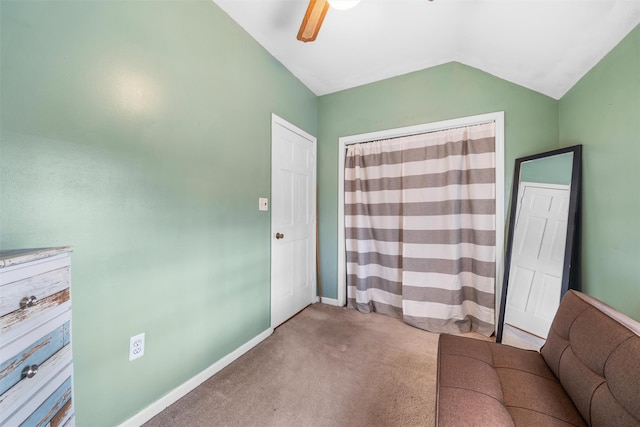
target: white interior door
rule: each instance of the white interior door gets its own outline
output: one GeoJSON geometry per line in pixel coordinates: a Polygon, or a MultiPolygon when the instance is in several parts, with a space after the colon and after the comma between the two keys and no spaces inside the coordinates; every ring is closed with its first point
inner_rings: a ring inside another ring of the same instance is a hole
{"type": "Polygon", "coordinates": [[[519,200],[515,226],[509,282],[509,295],[506,303],[505,318],[506,323],[533,334],[542,338],[546,338],[553,318],[559,305],[560,298],[568,214],[569,198],[569,186],[522,182],[519,191],[519,200]]]}
{"type": "Polygon", "coordinates": [[[315,239],[316,139],[282,119],[274,115],[272,119],[272,204],[271,227],[271,326],[275,328],[315,300],[315,239]]]}

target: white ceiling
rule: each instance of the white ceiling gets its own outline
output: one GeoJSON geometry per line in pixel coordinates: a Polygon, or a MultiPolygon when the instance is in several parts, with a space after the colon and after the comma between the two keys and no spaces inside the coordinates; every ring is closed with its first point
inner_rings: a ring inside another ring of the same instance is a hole
{"type": "Polygon", "coordinates": [[[316,42],[302,43],[296,37],[308,0],[212,0],[318,96],[453,61],[459,62],[558,99],[562,96],[640,22],[640,0],[434,0],[363,0],[355,8],[345,11],[329,9],[316,42]]]}

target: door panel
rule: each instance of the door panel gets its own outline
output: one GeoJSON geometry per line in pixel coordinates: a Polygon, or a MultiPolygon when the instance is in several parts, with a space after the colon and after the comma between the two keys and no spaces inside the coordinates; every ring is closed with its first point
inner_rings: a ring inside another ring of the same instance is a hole
{"type": "Polygon", "coordinates": [[[315,271],[312,267],[315,254],[315,181],[316,172],[315,157],[316,144],[314,138],[280,119],[273,122],[272,135],[272,209],[271,246],[272,250],[271,301],[271,326],[276,327],[314,301],[315,291],[315,271]]]}

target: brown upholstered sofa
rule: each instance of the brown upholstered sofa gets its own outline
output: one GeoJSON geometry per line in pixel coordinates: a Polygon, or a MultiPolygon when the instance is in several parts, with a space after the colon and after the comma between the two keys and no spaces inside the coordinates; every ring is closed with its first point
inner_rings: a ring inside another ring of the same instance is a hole
{"type": "Polygon", "coordinates": [[[546,343],[539,352],[468,338],[442,334],[439,341],[438,362],[436,425],[443,427],[454,426],[640,426],[640,324],[599,301],[582,293],[570,290],[563,298],[554,320],[546,343]]]}

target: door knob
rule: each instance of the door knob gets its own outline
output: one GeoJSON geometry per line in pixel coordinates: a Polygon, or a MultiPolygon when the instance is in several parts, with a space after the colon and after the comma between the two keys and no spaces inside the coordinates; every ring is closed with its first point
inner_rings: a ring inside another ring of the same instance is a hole
{"type": "Polygon", "coordinates": [[[276,233],[275,237],[277,238],[275,239],[282,239],[284,238],[284,234],[280,233],[276,233]]]}

